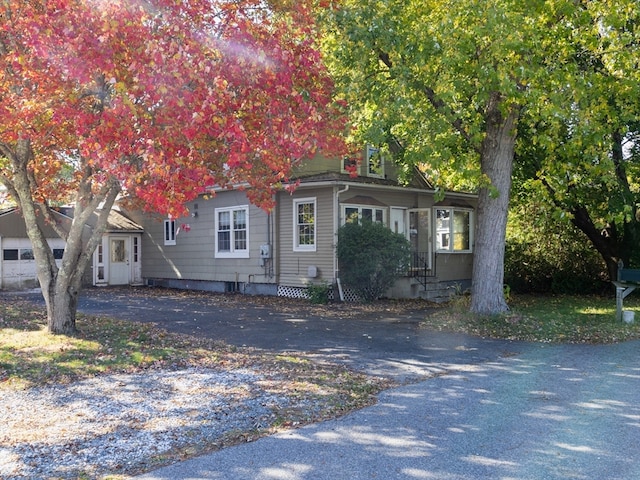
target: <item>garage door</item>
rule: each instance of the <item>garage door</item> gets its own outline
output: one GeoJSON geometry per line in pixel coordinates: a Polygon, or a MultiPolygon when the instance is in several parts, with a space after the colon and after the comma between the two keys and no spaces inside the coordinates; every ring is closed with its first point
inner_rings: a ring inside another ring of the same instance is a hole
{"type": "MultiPolygon", "coordinates": [[[[0,288],[10,290],[36,288],[38,285],[35,262],[30,240],[22,238],[2,238],[2,248],[0,284],[0,288]]],[[[57,259],[61,259],[64,248],[64,242],[60,239],[50,239],[49,244],[54,246],[54,255],[57,259]]]]}

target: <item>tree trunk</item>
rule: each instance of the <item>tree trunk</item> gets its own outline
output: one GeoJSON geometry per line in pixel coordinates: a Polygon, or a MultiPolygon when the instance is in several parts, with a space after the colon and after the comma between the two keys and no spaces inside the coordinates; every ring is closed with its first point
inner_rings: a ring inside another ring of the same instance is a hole
{"type": "Polygon", "coordinates": [[[571,211],[573,225],[584,233],[601,256],[607,266],[607,271],[611,280],[617,280],[618,261],[621,259],[628,263],[628,257],[621,257],[618,239],[618,231],[613,224],[605,236],[602,231],[595,226],[588,211],[583,205],[574,207],[571,211]]]}
{"type": "Polygon", "coordinates": [[[48,331],[54,334],[74,335],[77,333],[76,322],[76,316],[79,290],[72,287],[58,277],[49,290],[42,289],[47,309],[48,331]]]}
{"type": "Polygon", "coordinates": [[[12,167],[12,177],[5,179],[10,193],[22,211],[28,236],[32,245],[38,278],[46,306],[49,333],[71,335],[76,333],[76,315],[78,299],[84,273],[92,258],[93,252],[100,241],[106,228],[108,214],[120,190],[120,186],[116,179],[107,179],[103,185],[98,187],[92,181],[92,170],[87,165],[80,180],[75,203],[74,216],[68,232],[55,225],[51,225],[65,241],[65,247],[60,267],[58,267],[40,224],[47,218],[53,218],[47,204],[36,204],[31,191],[37,186],[36,178],[29,172],[29,163],[33,156],[33,151],[29,139],[19,139],[13,152],[7,148],[3,151],[10,159],[12,167]],[[84,235],[89,218],[101,207],[92,231],[87,239],[84,235]]]}
{"type": "Polygon", "coordinates": [[[498,94],[492,96],[487,109],[486,118],[486,135],[482,145],[481,156],[481,167],[483,175],[491,184],[481,187],[479,194],[476,222],[472,282],[472,294],[470,310],[475,313],[485,315],[499,314],[509,310],[504,295],[504,252],[509,201],[516,135],[516,125],[520,110],[514,106],[509,108],[505,118],[501,112],[502,104],[498,94]]]}

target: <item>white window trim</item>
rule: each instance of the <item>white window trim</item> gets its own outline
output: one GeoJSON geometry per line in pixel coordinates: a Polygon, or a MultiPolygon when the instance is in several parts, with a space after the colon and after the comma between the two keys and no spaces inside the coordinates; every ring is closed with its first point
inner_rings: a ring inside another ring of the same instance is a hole
{"type": "Polygon", "coordinates": [[[341,173],[346,174],[351,174],[351,172],[345,168],[345,164],[346,162],[353,163],[355,170],[356,173],[359,173],[359,166],[357,160],[352,158],[344,158],[340,160],[341,166],[341,173]]]}
{"type": "Polygon", "coordinates": [[[316,197],[308,197],[306,198],[295,199],[293,202],[293,251],[298,252],[315,252],[317,249],[317,217],[318,219],[317,201],[316,197]],[[314,220],[313,241],[313,245],[300,245],[299,242],[298,217],[297,213],[299,204],[307,204],[311,202],[314,206],[314,220]]]}
{"type": "Polygon", "coordinates": [[[165,219],[163,223],[163,229],[164,245],[167,246],[176,245],[176,227],[175,220],[169,219],[165,219]],[[173,228],[169,229],[168,228],[169,223],[173,225],[173,228]]]}
{"type": "Polygon", "coordinates": [[[385,154],[381,153],[380,149],[370,145],[367,145],[366,152],[366,168],[367,176],[377,178],[385,178],[385,154]],[[370,158],[374,155],[380,153],[380,165],[380,173],[372,172],[370,168],[370,158]]]}
{"type": "Polygon", "coordinates": [[[249,258],[249,244],[250,237],[249,230],[249,205],[239,205],[237,206],[216,208],[214,213],[215,217],[215,226],[214,230],[215,240],[215,258],[249,258]],[[225,211],[230,212],[231,228],[230,233],[231,251],[219,251],[218,241],[219,217],[219,213],[225,211]],[[246,249],[242,249],[236,250],[233,226],[233,212],[243,210],[244,210],[246,218],[246,249]]]}
{"type": "Polygon", "coordinates": [[[439,206],[441,207],[434,207],[433,215],[434,235],[433,239],[434,245],[434,249],[439,253],[462,254],[473,253],[474,237],[474,214],[473,209],[454,207],[439,206]],[[455,242],[453,228],[453,220],[454,212],[465,212],[469,213],[469,248],[464,250],[454,250],[453,245],[454,247],[455,242]],[[437,237],[439,233],[437,230],[437,224],[438,220],[437,213],[438,210],[449,210],[451,213],[451,220],[449,228],[449,248],[438,248],[438,241],[437,237]]]}
{"type": "MultiPolygon", "coordinates": [[[[345,224],[347,220],[346,215],[346,208],[353,208],[358,210],[358,221],[361,222],[362,220],[362,209],[381,210],[382,212],[382,222],[377,222],[382,224],[388,227],[388,208],[379,206],[368,205],[354,204],[341,204],[341,225],[345,224]]],[[[375,218],[373,221],[376,222],[375,218]]]]}

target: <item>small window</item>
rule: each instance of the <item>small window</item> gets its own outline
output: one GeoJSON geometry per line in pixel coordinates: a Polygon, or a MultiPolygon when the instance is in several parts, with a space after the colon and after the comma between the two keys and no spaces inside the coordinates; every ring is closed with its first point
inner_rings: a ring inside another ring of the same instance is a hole
{"type": "Polygon", "coordinates": [[[461,252],[470,252],[472,249],[472,211],[453,208],[436,208],[436,233],[435,237],[436,243],[436,248],[438,251],[461,252]]]}
{"type": "Polygon", "coordinates": [[[19,253],[18,249],[4,249],[3,252],[3,260],[8,261],[15,261],[19,259],[19,253]]]}
{"type": "Polygon", "coordinates": [[[110,261],[113,263],[125,263],[126,259],[125,240],[123,239],[111,239],[111,256],[110,261]]]}
{"type": "Polygon", "coordinates": [[[59,260],[63,259],[64,249],[58,249],[54,248],[52,251],[53,253],[54,259],[59,260]]]}
{"type": "Polygon", "coordinates": [[[346,157],[342,159],[341,169],[342,173],[347,173],[351,174],[353,173],[357,173],[358,169],[358,164],[357,160],[353,158],[346,157]]]}
{"type": "Polygon", "coordinates": [[[384,178],[384,170],[385,156],[381,149],[369,146],[367,148],[367,172],[368,176],[373,177],[384,178]]]}
{"type": "Polygon", "coordinates": [[[246,205],[234,207],[215,209],[215,215],[216,223],[215,227],[216,233],[216,257],[226,258],[248,258],[249,254],[248,219],[249,207],[246,205]]]}
{"type": "Polygon", "coordinates": [[[136,263],[139,261],[139,239],[137,236],[133,237],[133,262],[136,263]]]}
{"type": "Polygon", "coordinates": [[[344,223],[358,223],[360,218],[359,209],[356,207],[344,207],[344,213],[343,217],[344,219],[344,223]]]}
{"type": "Polygon", "coordinates": [[[33,251],[32,249],[21,249],[20,252],[20,259],[23,260],[34,260],[34,256],[33,251]]]}
{"type": "Polygon", "coordinates": [[[294,201],[294,251],[316,251],[316,198],[306,198],[294,201]]]}
{"type": "Polygon", "coordinates": [[[176,231],[175,220],[164,220],[164,245],[176,245],[176,231]]]}

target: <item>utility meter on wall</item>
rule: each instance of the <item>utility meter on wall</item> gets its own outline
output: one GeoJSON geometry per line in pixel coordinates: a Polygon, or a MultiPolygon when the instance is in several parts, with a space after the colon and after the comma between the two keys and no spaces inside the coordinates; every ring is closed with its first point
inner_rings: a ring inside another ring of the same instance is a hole
{"type": "Polygon", "coordinates": [[[264,245],[260,245],[260,258],[265,259],[271,258],[271,248],[270,244],[262,244],[264,245]]]}

